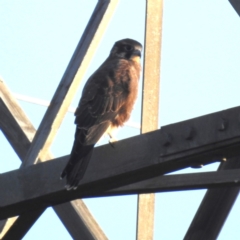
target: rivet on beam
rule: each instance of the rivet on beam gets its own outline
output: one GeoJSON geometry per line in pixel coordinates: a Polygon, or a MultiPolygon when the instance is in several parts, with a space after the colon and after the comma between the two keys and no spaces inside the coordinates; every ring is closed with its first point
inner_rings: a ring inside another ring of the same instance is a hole
{"type": "Polygon", "coordinates": [[[163,140],[162,145],[166,147],[168,147],[172,142],[172,136],[169,134],[165,132],[163,132],[163,140]]]}
{"type": "Polygon", "coordinates": [[[183,134],[184,138],[184,139],[188,140],[192,140],[196,134],[196,133],[193,128],[194,127],[191,127],[187,126],[184,131],[184,136],[183,134]]]}
{"type": "Polygon", "coordinates": [[[223,162],[226,162],[227,160],[228,159],[224,157],[220,160],[223,162]]]}
{"type": "Polygon", "coordinates": [[[221,120],[218,125],[218,130],[221,131],[225,131],[227,129],[228,125],[228,121],[226,119],[222,118],[221,119],[221,120]]]}

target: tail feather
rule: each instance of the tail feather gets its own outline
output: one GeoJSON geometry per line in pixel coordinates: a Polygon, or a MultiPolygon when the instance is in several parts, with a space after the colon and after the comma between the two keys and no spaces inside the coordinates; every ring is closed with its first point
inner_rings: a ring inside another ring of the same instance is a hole
{"type": "Polygon", "coordinates": [[[80,180],[82,179],[85,173],[93,151],[94,146],[96,143],[108,128],[110,123],[108,122],[103,122],[103,123],[96,125],[95,125],[88,129],[84,129],[77,127],[75,135],[75,138],[72,150],[70,156],[69,160],[61,175],[62,180],[65,176],[66,178],[66,187],[68,190],[72,189],[76,189],[80,180]]]}
{"type": "Polygon", "coordinates": [[[62,180],[65,176],[66,178],[66,186],[67,190],[73,189],[77,188],[79,182],[83,177],[85,173],[92,154],[94,145],[89,145],[87,146],[82,146],[76,150],[74,147],[70,156],[70,158],[68,162],[61,175],[62,180]]]}

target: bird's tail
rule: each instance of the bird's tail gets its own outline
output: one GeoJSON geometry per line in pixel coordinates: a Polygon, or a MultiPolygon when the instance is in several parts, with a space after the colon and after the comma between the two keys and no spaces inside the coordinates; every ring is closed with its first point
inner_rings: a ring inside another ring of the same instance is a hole
{"type": "Polygon", "coordinates": [[[90,145],[84,146],[83,144],[80,148],[79,146],[79,142],[78,144],[74,142],[74,145],[68,162],[61,175],[61,179],[62,179],[66,176],[66,189],[68,190],[72,189],[76,189],[80,180],[82,179],[85,173],[92,154],[94,145],[90,145]],[[78,148],[75,147],[78,146],[78,148]]]}
{"type": "Polygon", "coordinates": [[[100,138],[109,127],[109,121],[104,122],[93,126],[87,129],[77,127],[75,135],[75,138],[69,161],[68,162],[61,175],[61,179],[62,178],[66,177],[67,182],[66,187],[68,190],[77,188],[79,182],[83,177],[85,173],[93,151],[94,146],[100,138]]]}

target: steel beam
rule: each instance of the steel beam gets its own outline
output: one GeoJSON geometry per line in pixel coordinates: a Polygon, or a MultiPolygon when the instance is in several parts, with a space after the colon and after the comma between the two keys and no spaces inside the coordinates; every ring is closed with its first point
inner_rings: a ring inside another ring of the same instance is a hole
{"type": "MultiPolygon", "coordinates": [[[[44,117],[34,138],[29,150],[21,167],[28,166],[35,163],[49,159],[48,154],[48,150],[52,142],[72,100],[77,90],[77,88],[90,62],[107,26],[116,7],[118,2],[117,0],[99,0],[97,4],[85,30],[68,66],[56,91],[49,107],[44,117]]],[[[94,239],[90,237],[91,233],[88,239],[94,239]]]]}
{"type": "MultiPolygon", "coordinates": [[[[215,189],[211,189],[207,191],[201,204],[185,236],[184,240],[197,240],[204,239],[213,240],[217,238],[232,207],[239,194],[239,187],[234,187],[234,183],[231,188],[227,187],[228,188],[215,189]]],[[[229,168],[230,169],[235,169],[240,168],[240,157],[238,156],[221,164],[216,174],[220,173],[221,174],[225,174],[221,172],[230,172],[229,168]]],[[[235,178],[235,182],[238,183],[238,177],[232,173],[233,180],[235,178]]]]}
{"type": "MultiPolygon", "coordinates": [[[[218,199],[222,199],[221,195],[215,193],[222,191],[225,192],[225,189],[237,190],[237,194],[239,192],[240,180],[240,169],[230,170],[198,173],[178,174],[168,175],[155,177],[150,179],[131,184],[121,187],[117,188],[101,193],[101,196],[110,196],[123,195],[143,193],[162,192],[190,190],[209,189],[214,190],[215,196],[216,196],[213,201],[217,206],[219,201],[218,199]]],[[[240,163],[240,157],[236,157],[228,161],[232,162],[237,159],[238,163],[240,163]]],[[[224,210],[219,208],[217,212],[222,215],[221,211],[224,210]]],[[[86,197],[94,197],[94,194],[86,197]]],[[[211,213],[207,216],[211,219],[211,213]]],[[[202,235],[205,237],[210,235],[202,235]]],[[[196,239],[202,239],[201,237],[196,239]]],[[[216,221],[213,223],[216,224],[216,221]]],[[[207,208],[208,210],[211,208],[207,208]]],[[[211,222],[210,220],[207,222],[211,222]]]]}
{"type": "MultiPolygon", "coordinates": [[[[107,191],[103,191],[114,186],[107,184],[107,180],[103,182],[104,189],[99,189],[96,183],[94,184],[88,184],[88,186],[80,186],[81,190],[66,192],[64,188],[54,180],[50,178],[45,180],[50,181],[54,184],[54,190],[53,188],[48,192],[41,188],[41,194],[28,193],[24,196],[20,196],[21,190],[16,192],[19,194],[10,202],[5,199],[1,201],[2,206],[0,209],[0,219],[10,213],[19,214],[19,207],[21,207],[21,211],[34,211],[39,207],[44,207],[57,204],[62,201],[67,201],[78,197],[85,198],[113,196],[157,192],[204,189],[209,188],[214,190],[217,197],[213,198],[216,207],[213,207],[215,214],[221,216],[225,215],[221,211],[217,211],[220,204],[224,207],[225,202],[221,204],[222,198],[222,194],[217,194],[218,190],[223,190],[227,187],[239,191],[240,181],[240,169],[235,169],[231,170],[185,174],[178,174],[154,177],[150,179],[136,182],[131,184],[131,182],[141,179],[135,175],[129,180],[124,182],[130,183],[128,185],[119,181],[113,185],[121,186],[107,191]]],[[[40,169],[34,169],[34,174],[30,172],[30,170],[19,173],[19,170],[8,173],[0,177],[1,182],[6,186],[9,182],[9,176],[14,180],[17,178],[27,187],[31,190],[35,187],[39,187],[46,183],[43,179],[52,169],[52,167],[41,166],[43,167],[40,169]],[[36,181],[32,181],[32,183],[26,184],[33,176],[37,174],[42,177],[36,181]]],[[[200,230],[199,233],[194,235],[197,239],[201,239],[202,235],[208,239],[214,239],[212,234],[205,234],[202,232],[200,237],[200,230]]],[[[233,161],[238,160],[240,163],[240,157],[237,157],[228,161],[233,161]]],[[[210,220],[207,221],[206,225],[210,225],[212,219],[209,215],[210,220]]],[[[9,190],[4,196],[11,194],[9,190]]],[[[208,207],[208,211],[212,212],[208,207]]],[[[216,221],[214,224],[218,225],[216,221]]]]}
{"type": "Polygon", "coordinates": [[[45,208],[38,208],[38,209],[23,213],[13,221],[11,226],[7,229],[7,231],[2,234],[0,234],[1,240],[7,240],[22,239],[31,226],[36,222],[39,217],[45,210],[45,208]]]}
{"type": "Polygon", "coordinates": [[[240,0],[229,0],[229,2],[230,2],[232,6],[240,17],[240,0]]]}
{"type": "Polygon", "coordinates": [[[186,121],[166,126],[159,130],[137,136],[117,142],[114,149],[108,145],[95,148],[93,155],[85,176],[79,185],[78,190],[67,192],[64,188],[64,181],[59,181],[59,173],[69,157],[68,156],[22,169],[2,174],[0,180],[3,184],[0,186],[0,190],[3,194],[0,200],[0,219],[20,214],[24,211],[32,209],[38,206],[49,206],[68,201],[73,199],[86,197],[92,194],[98,195],[105,191],[123,186],[191,166],[193,164],[205,164],[240,155],[240,135],[239,131],[240,121],[239,115],[240,107],[234,108],[186,121]],[[190,131],[192,126],[194,130],[194,134],[190,131]],[[8,185],[12,188],[3,187],[8,185]]]}
{"type": "MultiPolygon", "coordinates": [[[[75,239],[84,237],[86,239],[93,239],[106,240],[107,238],[87,208],[83,201],[81,199],[58,205],[53,207],[54,210],[68,231],[71,236],[75,239]]],[[[28,122],[28,120],[21,110],[17,103],[11,97],[9,94],[6,100],[8,104],[8,106],[12,111],[10,112],[0,98],[0,110],[1,114],[0,125],[4,134],[11,144],[13,148],[20,158],[22,160],[31,144],[30,140],[33,136],[36,130],[29,125],[28,128],[23,130],[19,125],[19,123],[24,124],[28,122]],[[18,112],[18,116],[13,117],[12,113],[18,112]]],[[[23,237],[29,229],[34,223],[42,212],[37,210],[32,212],[26,213],[18,219],[14,218],[9,219],[6,226],[4,227],[6,221],[2,222],[2,229],[3,231],[0,235],[1,239],[19,239],[23,237]],[[12,237],[14,233],[14,238],[12,237]]],[[[49,159],[54,157],[51,153],[48,153],[49,159]]],[[[5,90],[6,93],[6,87],[5,90]]]]}
{"type": "Polygon", "coordinates": [[[22,164],[23,167],[36,163],[41,159],[42,162],[46,158],[46,154],[53,141],[65,115],[73,99],[80,83],[93,57],[99,43],[102,37],[117,5],[118,0],[99,0],[95,8],[83,34],[70,61],[66,70],[59,84],[48,108],[43,118],[29,150],[22,164]]]}
{"type": "MultiPolygon", "coordinates": [[[[159,92],[160,78],[160,61],[161,51],[162,29],[162,20],[163,4],[163,0],[146,0],[145,29],[145,45],[143,73],[142,106],[141,129],[141,133],[146,133],[158,129],[158,122],[159,100],[160,96],[159,92]]],[[[140,240],[145,239],[149,240],[153,239],[154,231],[154,218],[155,194],[142,194],[138,195],[137,228],[136,235],[136,239],[140,240]]]]}

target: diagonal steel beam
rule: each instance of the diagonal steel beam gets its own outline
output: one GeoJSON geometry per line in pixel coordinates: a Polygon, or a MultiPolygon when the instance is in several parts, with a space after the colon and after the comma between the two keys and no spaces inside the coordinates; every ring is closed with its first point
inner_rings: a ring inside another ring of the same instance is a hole
{"type": "MultiPolygon", "coordinates": [[[[38,161],[43,161],[47,159],[48,150],[53,140],[67,110],[71,102],[79,84],[91,60],[99,42],[114,11],[117,5],[118,0],[99,0],[90,19],[81,39],[66,70],[51,102],[51,104],[46,113],[41,123],[37,133],[34,137],[34,139],[22,165],[22,167],[28,166],[37,162],[38,161]]],[[[88,239],[97,239],[97,236],[93,237],[93,235],[87,230],[88,239]]],[[[101,231],[99,232],[103,239],[107,239],[101,231]]],[[[73,216],[80,216],[79,212],[73,216]]],[[[77,235],[75,239],[77,239],[81,236],[77,235]]],[[[67,219],[66,213],[63,218],[67,219]]],[[[67,225],[71,227],[72,223],[67,225]]],[[[65,211],[61,212],[65,214],[65,211]]],[[[99,239],[101,239],[100,235],[99,239]]]]}
{"type": "MultiPolygon", "coordinates": [[[[142,107],[141,133],[146,133],[158,129],[158,118],[159,104],[160,66],[161,47],[162,31],[162,22],[163,4],[163,0],[146,0],[145,29],[145,44],[143,76],[143,87],[142,94],[143,92],[142,107]]],[[[150,240],[153,239],[154,231],[154,216],[155,196],[152,192],[152,194],[144,194],[138,195],[137,228],[136,240],[146,239],[150,240]]]]}
{"type": "MultiPolygon", "coordinates": [[[[30,146],[32,140],[36,131],[27,117],[2,81],[0,81],[0,111],[1,115],[0,122],[0,128],[21,160],[23,160],[30,146]]],[[[81,235],[86,239],[97,239],[106,240],[107,238],[94,219],[82,200],[78,200],[53,207],[54,210],[69,232],[74,239],[79,239],[81,235]]],[[[29,214],[28,218],[32,220],[27,225],[22,217],[14,225],[15,219],[10,219],[7,228],[4,229],[4,235],[6,234],[6,238],[14,232],[16,239],[20,239],[22,235],[28,230],[39,216],[39,215],[34,212],[29,214]],[[27,229],[23,229],[21,225],[27,226],[27,229]],[[8,228],[11,233],[7,233],[8,228]]],[[[50,160],[54,158],[52,154],[48,152],[47,156],[50,160]]]]}
{"type": "MultiPolygon", "coordinates": [[[[234,203],[238,196],[240,188],[238,187],[234,187],[230,188],[212,189],[208,190],[204,197],[201,204],[198,209],[196,214],[184,238],[186,240],[198,240],[202,239],[213,240],[217,238],[232,207],[234,203]]],[[[240,163],[239,156],[221,164],[217,172],[222,172],[223,170],[227,170],[231,169],[240,168],[240,163]]],[[[236,182],[238,181],[236,178],[236,182]]]]}
{"type": "Polygon", "coordinates": [[[29,230],[29,226],[31,226],[35,223],[39,216],[40,215],[44,212],[45,208],[39,208],[35,210],[34,210],[29,213],[27,212],[22,214],[11,222],[9,229],[6,229],[5,227],[3,234],[1,232],[0,237],[0,239],[9,240],[18,239],[22,239],[27,231],[29,230]]]}
{"type": "Polygon", "coordinates": [[[46,158],[46,154],[58,130],[74,96],[90,62],[93,57],[97,47],[110,20],[117,5],[118,0],[99,0],[96,6],[84,32],[77,47],[61,80],[51,101],[51,103],[46,112],[43,118],[29,150],[22,165],[23,167],[31,165],[38,162],[40,158],[43,162],[46,158]]]}
{"type": "Polygon", "coordinates": [[[229,0],[229,2],[230,2],[232,6],[240,17],[240,0],[229,0]]]}

